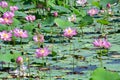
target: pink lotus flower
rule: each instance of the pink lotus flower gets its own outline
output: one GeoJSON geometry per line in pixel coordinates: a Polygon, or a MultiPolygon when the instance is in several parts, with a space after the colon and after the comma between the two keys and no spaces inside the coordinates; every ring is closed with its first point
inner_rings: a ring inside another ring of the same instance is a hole
{"type": "Polygon", "coordinates": [[[5,24],[9,25],[13,23],[13,20],[10,18],[0,18],[0,24],[5,24]]]}
{"type": "Polygon", "coordinates": [[[22,64],[23,62],[23,58],[20,56],[18,56],[16,60],[17,65],[18,64],[22,64]]]}
{"type": "Polygon", "coordinates": [[[44,41],[44,35],[38,34],[39,35],[35,35],[33,38],[34,41],[36,42],[43,43],[44,41]]]}
{"type": "Polygon", "coordinates": [[[93,43],[94,46],[97,47],[103,47],[103,40],[99,39],[95,39],[93,43]]]}
{"type": "Polygon", "coordinates": [[[8,7],[8,3],[5,1],[1,1],[0,4],[1,7],[4,8],[8,7]]]}
{"type": "Polygon", "coordinates": [[[62,34],[66,37],[70,38],[76,35],[77,35],[77,33],[76,29],[70,28],[71,27],[67,28],[64,30],[64,34],[62,34]]]}
{"type": "Polygon", "coordinates": [[[94,40],[93,44],[95,47],[106,48],[107,49],[111,47],[110,41],[109,43],[106,39],[97,39],[95,40],[94,40]]]}
{"type": "Polygon", "coordinates": [[[12,33],[11,32],[3,31],[1,32],[0,33],[0,39],[4,41],[11,41],[12,35],[12,33]]]}
{"type": "Polygon", "coordinates": [[[27,38],[28,36],[28,35],[27,31],[22,29],[16,28],[12,31],[14,32],[14,36],[21,38],[27,38]]]}
{"type": "Polygon", "coordinates": [[[105,38],[103,41],[103,47],[107,49],[111,47],[110,41],[109,43],[105,38]]]}
{"type": "Polygon", "coordinates": [[[87,13],[91,16],[95,16],[94,15],[98,14],[99,10],[98,12],[98,9],[94,8],[91,8],[90,11],[89,9],[87,13]]]}
{"type": "Polygon", "coordinates": [[[107,8],[111,8],[111,4],[109,2],[106,6],[107,8]]]}
{"type": "Polygon", "coordinates": [[[77,3],[78,4],[82,6],[84,6],[87,1],[88,0],[78,0],[76,1],[77,3]]]}
{"type": "Polygon", "coordinates": [[[13,23],[13,21],[14,13],[10,12],[6,12],[4,13],[2,18],[0,18],[0,24],[5,24],[9,25],[13,23]]]}
{"type": "Polygon", "coordinates": [[[50,55],[50,50],[46,47],[42,48],[36,49],[36,53],[35,53],[37,58],[44,57],[48,55],[49,53],[50,55]]]}
{"type": "Polygon", "coordinates": [[[58,12],[54,12],[53,15],[55,17],[59,16],[58,15],[58,12]]]}
{"type": "Polygon", "coordinates": [[[68,17],[68,21],[73,22],[77,21],[76,20],[76,15],[70,15],[72,16],[68,17]]]}
{"type": "Polygon", "coordinates": [[[14,13],[12,12],[6,12],[3,14],[3,18],[13,18],[14,17],[14,13]]]}
{"type": "Polygon", "coordinates": [[[4,19],[2,18],[0,18],[0,24],[4,24],[4,19]]]}
{"type": "Polygon", "coordinates": [[[10,6],[10,10],[13,12],[18,10],[18,7],[16,6],[10,6]]]}
{"type": "Polygon", "coordinates": [[[28,15],[24,18],[28,21],[32,21],[31,22],[35,20],[37,18],[33,15],[28,15]]]}

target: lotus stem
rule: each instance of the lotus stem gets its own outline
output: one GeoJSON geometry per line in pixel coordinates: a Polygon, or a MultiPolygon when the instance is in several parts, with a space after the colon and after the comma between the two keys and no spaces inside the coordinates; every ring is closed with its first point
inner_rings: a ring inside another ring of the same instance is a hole
{"type": "Polygon", "coordinates": [[[100,50],[99,59],[100,63],[100,67],[103,67],[102,56],[102,50],[100,50]]]}

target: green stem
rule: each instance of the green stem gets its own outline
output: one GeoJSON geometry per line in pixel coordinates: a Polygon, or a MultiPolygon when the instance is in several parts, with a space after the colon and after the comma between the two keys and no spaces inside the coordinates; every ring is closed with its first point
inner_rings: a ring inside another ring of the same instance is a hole
{"type": "MultiPolygon", "coordinates": [[[[8,69],[9,67],[10,69],[10,62],[8,62],[8,69]]],[[[9,68],[8,70],[8,74],[9,72],[9,68]]]]}
{"type": "Polygon", "coordinates": [[[84,32],[82,26],[81,28],[81,33],[83,39],[84,32]]]}
{"type": "Polygon", "coordinates": [[[51,69],[49,64],[49,70],[50,68],[49,73],[49,74],[50,80],[51,80],[51,69]]]}
{"type": "Polygon", "coordinates": [[[20,43],[22,49],[22,38],[20,38],[20,43]]]}
{"type": "Polygon", "coordinates": [[[74,56],[73,58],[73,74],[74,72],[74,56]]]}
{"type": "MultiPolygon", "coordinates": [[[[42,57],[43,67],[44,68],[45,67],[44,62],[44,57],[42,57]]],[[[45,80],[45,71],[43,77],[44,79],[45,80]]]]}
{"type": "Polygon", "coordinates": [[[103,35],[105,32],[105,27],[104,26],[106,25],[102,25],[102,31],[103,35]]]}
{"type": "Polygon", "coordinates": [[[101,23],[100,28],[101,33],[103,33],[102,25],[101,23]]]}
{"type": "MultiPolygon", "coordinates": [[[[51,80],[51,67],[49,63],[49,76],[50,78],[49,79],[51,80]]],[[[46,58],[46,64],[47,62],[47,56],[46,58]]]]}
{"type": "Polygon", "coordinates": [[[6,44],[5,47],[5,54],[7,50],[6,49],[6,44]]]}
{"type": "Polygon", "coordinates": [[[20,64],[19,67],[19,73],[18,80],[20,80],[20,64]]]}
{"type": "MultiPolygon", "coordinates": [[[[74,53],[75,55],[75,50],[74,50],[73,54],[74,52],[73,57],[73,73],[74,75],[74,70],[75,64],[74,53]]],[[[75,49],[75,45],[74,43],[73,45],[73,49],[75,49]]]]}
{"type": "MultiPolygon", "coordinates": [[[[74,56],[73,58],[73,74],[74,72],[74,56]]],[[[70,52],[71,52],[72,42],[70,42],[70,52]]],[[[70,39],[68,40],[70,41],[70,39]]],[[[72,56],[73,56],[73,55],[72,54],[72,56]]]]}
{"type": "Polygon", "coordinates": [[[103,67],[102,58],[100,57],[99,56],[100,60],[99,58],[100,63],[100,67],[103,67]]]}
{"type": "MultiPolygon", "coordinates": [[[[78,36],[78,43],[80,40],[80,36],[78,36]]],[[[78,32],[79,34],[81,33],[79,32],[78,32]]]]}
{"type": "Polygon", "coordinates": [[[38,75],[38,77],[39,75],[41,80],[41,77],[39,67],[38,69],[39,71],[37,71],[38,75]]]}
{"type": "Polygon", "coordinates": [[[30,60],[29,59],[30,59],[28,55],[28,66],[29,76],[31,75],[30,70],[30,60]]]}
{"type": "MultiPolygon", "coordinates": [[[[40,72],[41,74],[40,68],[38,68],[39,72],[38,70],[38,75],[40,78],[41,79],[42,78],[40,72]]],[[[41,65],[40,66],[41,68],[41,65]]]]}
{"type": "Polygon", "coordinates": [[[48,0],[45,0],[45,7],[47,7],[47,4],[48,0]]]}
{"type": "Polygon", "coordinates": [[[102,56],[102,50],[100,50],[99,60],[100,62],[100,67],[103,67],[102,56]]]}
{"type": "Polygon", "coordinates": [[[76,1],[74,0],[74,8],[76,5],[76,1]]]}
{"type": "Polygon", "coordinates": [[[38,46],[40,49],[41,47],[41,43],[39,41],[38,46]]]}
{"type": "Polygon", "coordinates": [[[70,47],[69,52],[70,54],[71,52],[71,42],[69,38],[70,47]]]}
{"type": "Polygon", "coordinates": [[[15,46],[15,37],[12,37],[13,46],[15,46]]]}
{"type": "Polygon", "coordinates": [[[2,66],[2,70],[3,68],[3,63],[1,64],[2,66]]]}

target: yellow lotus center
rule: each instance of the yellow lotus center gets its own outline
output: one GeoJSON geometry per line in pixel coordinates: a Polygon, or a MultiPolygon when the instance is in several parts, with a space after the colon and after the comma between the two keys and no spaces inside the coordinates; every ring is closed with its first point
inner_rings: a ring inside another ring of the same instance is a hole
{"type": "Polygon", "coordinates": [[[71,34],[72,32],[72,30],[70,28],[68,31],[68,34],[71,34]]]}
{"type": "Polygon", "coordinates": [[[37,37],[38,42],[40,40],[41,40],[42,37],[39,35],[37,37]]]}
{"type": "Polygon", "coordinates": [[[44,54],[45,50],[41,49],[43,50],[40,50],[41,53],[44,54]]]}
{"type": "Polygon", "coordinates": [[[5,38],[8,38],[8,34],[3,34],[4,39],[5,38]]]}
{"type": "Polygon", "coordinates": [[[23,35],[23,32],[21,31],[18,33],[21,35],[23,35]]]}
{"type": "Polygon", "coordinates": [[[7,23],[9,21],[8,18],[4,18],[4,19],[7,23]]]}

